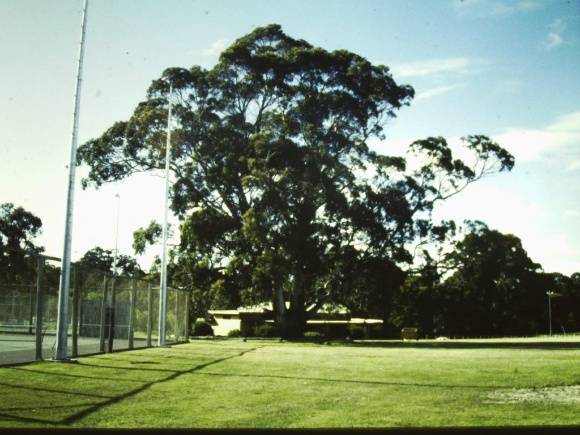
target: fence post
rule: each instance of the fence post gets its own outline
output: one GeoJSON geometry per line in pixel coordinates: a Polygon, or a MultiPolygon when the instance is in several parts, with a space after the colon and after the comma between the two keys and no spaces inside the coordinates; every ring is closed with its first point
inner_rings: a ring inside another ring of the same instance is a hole
{"type": "Polygon", "coordinates": [[[191,299],[191,292],[187,290],[186,297],[185,322],[185,341],[188,342],[191,334],[191,323],[190,319],[191,299]]]}
{"type": "Polygon", "coordinates": [[[106,321],[107,317],[106,314],[107,306],[108,286],[107,280],[108,276],[104,275],[103,284],[103,295],[101,305],[100,333],[100,352],[105,352],[105,335],[106,321]]]}
{"type": "Polygon", "coordinates": [[[43,291],[42,286],[44,267],[44,258],[40,255],[38,255],[37,260],[37,269],[36,292],[36,326],[35,330],[36,336],[36,353],[35,357],[37,361],[42,359],[42,334],[43,312],[43,291]]]}
{"type": "Polygon", "coordinates": [[[134,328],[135,316],[136,294],[136,279],[132,278],[131,282],[132,282],[130,297],[130,306],[128,332],[128,348],[133,350],[134,344],[134,328]]]}
{"type": "Polygon", "coordinates": [[[34,306],[34,294],[35,290],[33,286],[30,286],[29,291],[29,323],[28,334],[31,335],[33,334],[33,326],[34,306]]]}
{"type": "Polygon", "coordinates": [[[178,311],[180,303],[179,302],[179,293],[177,289],[174,289],[175,312],[175,318],[174,333],[175,343],[179,342],[180,335],[179,324],[179,318],[178,311]]]}
{"type": "Polygon", "coordinates": [[[12,294],[11,311],[11,322],[16,323],[17,319],[15,309],[17,305],[17,301],[16,303],[17,298],[16,296],[17,292],[15,288],[13,288],[11,294],[12,294]]]}
{"type": "Polygon", "coordinates": [[[152,287],[151,282],[148,282],[148,293],[147,326],[147,339],[146,343],[147,347],[151,347],[152,322],[153,313],[152,312],[153,305],[152,296],[152,287]]]}
{"type": "Polygon", "coordinates": [[[79,293],[80,287],[78,282],[80,273],[79,273],[77,264],[72,264],[73,280],[72,318],[72,357],[78,356],[78,320],[79,298],[79,293]]]}
{"type": "Polygon", "coordinates": [[[109,319],[108,342],[108,351],[110,354],[113,350],[114,339],[115,329],[114,330],[115,324],[115,315],[116,293],[116,278],[114,274],[111,283],[111,306],[109,312],[109,319]]]}

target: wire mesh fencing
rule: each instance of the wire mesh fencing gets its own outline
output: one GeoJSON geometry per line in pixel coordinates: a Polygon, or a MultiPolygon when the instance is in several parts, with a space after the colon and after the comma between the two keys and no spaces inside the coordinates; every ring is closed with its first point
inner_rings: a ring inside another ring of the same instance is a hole
{"type": "MultiPolygon", "coordinates": [[[[133,277],[119,276],[73,264],[70,279],[67,352],[70,357],[113,351],[156,346],[158,342],[159,314],[159,286],[150,281],[133,277]]],[[[61,259],[38,254],[21,255],[17,262],[3,261],[0,265],[0,364],[13,364],[55,357],[60,273],[61,259]]],[[[189,292],[168,287],[168,296],[166,330],[166,343],[186,342],[189,335],[189,292]]]]}

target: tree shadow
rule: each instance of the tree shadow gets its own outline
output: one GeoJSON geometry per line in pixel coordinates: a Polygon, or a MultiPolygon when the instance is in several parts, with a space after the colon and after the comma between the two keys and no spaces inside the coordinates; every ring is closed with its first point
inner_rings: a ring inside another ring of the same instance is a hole
{"type": "MultiPolygon", "coordinates": [[[[65,377],[78,378],[98,380],[109,381],[119,381],[119,379],[112,379],[107,377],[97,376],[90,376],[67,373],[56,372],[25,368],[17,367],[9,367],[6,369],[13,370],[18,370],[26,373],[30,372],[40,374],[44,376],[47,375],[65,377]]],[[[144,382],[143,380],[135,379],[125,379],[120,380],[126,382],[144,382]]]]}
{"type": "Polygon", "coordinates": [[[364,340],[366,341],[342,342],[339,343],[350,347],[394,348],[440,349],[511,349],[534,350],[571,350],[575,349],[580,350],[580,342],[555,342],[547,341],[526,343],[524,342],[483,342],[451,341],[442,341],[438,342],[434,341],[380,341],[364,340]]]}
{"type": "Polygon", "coordinates": [[[89,397],[95,398],[108,399],[111,397],[109,396],[105,396],[96,394],[79,392],[77,391],[70,391],[53,389],[47,388],[28,386],[19,385],[2,382],[0,382],[0,386],[12,388],[17,389],[22,389],[41,392],[47,392],[52,393],[73,395],[89,397]]]}
{"type": "Polygon", "coordinates": [[[185,374],[190,374],[216,364],[235,358],[241,357],[247,353],[257,350],[258,347],[254,348],[250,348],[236,354],[210,361],[196,366],[188,370],[175,372],[167,377],[166,378],[146,383],[141,386],[121,395],[113,397],[103,402],[97,404],[86,410],[81,411],[73,415],[68,417],[61,422],[64,424],[69,425],[95,412],[104,407],[115,404],[121,401],[144,391],[154,385],[171,381],[185,374]]]}
{"type": "Polygon", "coordinates": [[[337,378],[323,378],[296,376],[276,375],[241,374],[236,374],[212,372],[203,372],[198,375],[205,375],[225,377],[247,377],[254,378],[298,380],[331,383],[341,383],[362,384],[371,385],[394,386],[424,387],[429,388],[446,388],[469,389],[482,389],[486,390],[505,389],[510,389],[514,386],[503,386],[495,385],[491,386],[477,385],[460,385],[438,384],[417,383],[391,382],[367,380],[335,379],[337,378]]]}
{"type": "Polygon", "coordinates": [[[87,367],[91,367],[103,369],[125,370],[130,371],[152,372],[167,373],[182,373],[178,370],[175,370],[159,368],[134,367],[129,367],[100,364],[95,364],[83,362],[78,365],[87,367]]]}
{"type": "MultiPolygon", "coordinates": [[[[107,366],[82,362],[80,365],[89,367],[104,368],[120,370],[132,370],[158,372],[171,374],[163,378],[147,382],[122,394],[111,396],[105,396],[94,394],[38,387],[18,385],[8,383],[0,382],[0,386],[34,391],[82,396],[100,399],[106,399],[95,403],[86,404],[86,408],[67,417],[59,420],[47,420],[47,419],[7,414],[6,411],[10,412],[27,410],[24,408],[12,409],[14,408],[0,409],[0,417],[14,421],[26,423],[44,424],[53,426],[64,425],[71,425],[81,419],[105,407],[115,404],[140,393],[155,385],[171,381],[183,375],[190,374],[208,367],[231,359],[240,357],[248,353],[259,349],[261,347],[254,347],[249,349],[245,349],[238,353],[209,361],[195,366],[187,370],[176,370],[127,367],[107,366]]],[[[49,374],[60,375],[60,374],[35,370],[37,372],[49,374]]],[[[30,407],[27,409],[43,409],[46,407],[30,407]]],[[[85,377],[78,375],[70,375],[76,377],[85,377]]],[[[82,405],[71,406],[64,407],[77,407],[82,405]]],[[[57,406],[47,407],[50,408],[57,408],[57,406]]],[[[18,369],[23,371],[26,369],[18,369]]]]}
{"type": "MultiPolygon", "coordinates": [[[[122,358],[114,358],[97,355],[94,360],[99,360],[119,362],[122,361],[131,364],[161,364],[161,362],[151,361],[151,354],[135,353],[124,353],[122,358]]],[[[196,361],[199,359],[199,355],[195,357],[187,357],[171,355],[155,355],[155,359],[162,360],[170,360],[171,365],[182,365],[190,367],[192,361],[196,361]],[[175,363],[174,361],[187,361],[183,364],[175,363]]],[[[240,351],[245,349],[230,349],[233,351],[240,350],[240,351]]],[[[226,351],[225,354],[232,353],[226,351]]],[[[211,352],[214,354],[217,352],[211,352]]]]}

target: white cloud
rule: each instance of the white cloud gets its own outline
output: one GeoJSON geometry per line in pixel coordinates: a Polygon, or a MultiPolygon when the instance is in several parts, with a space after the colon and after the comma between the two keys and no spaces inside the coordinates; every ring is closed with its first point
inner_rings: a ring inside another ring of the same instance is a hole
{"type": "MultiPolygon", "coordinates": [[[[580,150],[580,110],[560,116],[543,128],[509,128],[491,137],[516,157],[516,161],[532,161],[537,160],[552,152],[561,152],[565,148],[569,151],[580,150]]],[[[409,144],[419,138],[400,138],[395,140],[389,139],[382,141],[374,139],[368,142],[371,148],[379,152],[390,155],[405,155],[409,144]]],[[[447,137],[447,141],[455,156],[466,161],[470,161],[470,153],[462,146],[460,137],[447,137]]],[[[573,158],[566,167],[565,171],[572,171],[580,169],[580,156],[573,158]]]]}
{"type": "Polygon", "coordinates": [[[568,172],[574,171],[580,169],[580,159],[578,159],[573,161],[566,167],[565,171],[568,172]]]}
{"type": "Polygon", "coordinates": [[[549,51],[561,45],[563,41],[561,36],[560,35],[556,33],[551,32],[547,34],[545,39],[542,44],[543,48],[549,51]]]}
{"type": "Polygon", "coordinates": [[[550,30],[542,42],[542,48],[549,51],[561,45],[564,41],[562,35],[566,28],[566,22],[562,19],[558,18],[551,22],[552,23],[548,26],[550,30]]]}
{"type": "Polygon", "coordinates": [[[551,22],[552,23],[548,26],[553,32],[558,33],[563,33],[566,28],[566,24],[564,20],[560,18],[558,18],[551,22]]]}
{"type": "Polygon", "coordinates": [[[421,77],[447,73],[464,74],[473,71],[474,60],[467,57],[452,57],[454,58],[435,59],[419,61],[398,63],[393,64],[392,69],[394,77],[421,77]]]}
{"type": "Polygon", "coordinates": [[[203,56],[216,56],[220,54],[223,50],[227,48],[229,44],[229,40],[224,38],[222,38],[215,41],[207,48],[202,51],[203,56]]]}
{"type": "Polygon", "coordinates": [[[563,214],[565,218],[576,218],[580,217],[580,210],[565,210],[563,214]]]}
{"type": "MultiPolygon", "coordinates": [[[[511,185],[507,174],[488,177],[475,183],[459,194],[439,204],[434,211],[434,219],[453,219],[460,224],[464,219],[481,220],[500,232],[513,234],[521,239],[524,247],[532,259],[541,264],[545,272],[559,272],[569,274],[580,270],[580,246],[577,242],[578,233],[574,224],[580,216],[580,210],[569,205],[567,210],[558,210],[544,204],[542,195],[519,191],[517,186],[511,185]]],[[[516,156],[516,160],[536,160],[548,153],[576,150],[575,145],[580,149],[580,110],[559,117],[543,128],[534,129],[512,128],[493,138],[516,156]]],[[[414,139],[399,138],[394,140],[374,141],[370,145],[374,150],[390,155],[404,155],[408,146],[414,139]]],[[[459,146],[461,141],[458,137],[451,137],[447,139],[455,157],[469,162],[469,154],[459,146]]],[[[416,159],[408,158],[408,168],[413,169],[417,163],[416,159]]],[[[580,159],[574,157],[569,165],[580,166],[580,159]]]]}
{"type": "Polygon", "coordinates": [[[415,101],[428,100],[437,96],[443,95],[463,86],[462,84],[452,84],[454,85],[449,85],[432,88],[422,92],[419,92],[415,98],[415,101]]]}
{"type": "Polygon", "coordinates": [[[504,79],[499,81],[497,85],[497,92],[504,94],[514,94],[519,92],[523,89],[525,84],[523,80],[510,78],[512,79],[504,79]]]}
{"type": "Polygon", "coordinates": [[[537,9],[541,6],[540,2],[533,0],[507,1],[492,0],[460,0],[455,3],[455,10],[461,15],[470,14],[482,17],[488,16],[503,17],[518,13],[524,13],[533,11],[537,9]]]}
{"type": "Polygon", "coordinates": [[[483,180],[471,186],[465,191],[440,204],[435,210],[434,215],[435,219],[453,219],[460,223],[463,219],[480,220],[486,223],[490,228],[495,229],[503,233],[512,233],[522,240],[523,246],[532,260],[541,264],[545,272],[559,272],[567,274],[580,270],[580,247],[574,245],[570,239],[570,234],[564,234],[565,228],[547,228],[546,223],[549,211],[534,199],[527,198],[504,186],[494,185],[492,180],[483,180]]]}
{"type": "Polygon", "coordinates": [[[565,146],[580,145],[580,111],[576,111],[560,117],[556,121],[542,129],[516,128],[511,128],[498,135],[494,135],[494,139],[513,154],[517,160],[528,161],[537,160],[547,153],[560,149],[565,146]]]}

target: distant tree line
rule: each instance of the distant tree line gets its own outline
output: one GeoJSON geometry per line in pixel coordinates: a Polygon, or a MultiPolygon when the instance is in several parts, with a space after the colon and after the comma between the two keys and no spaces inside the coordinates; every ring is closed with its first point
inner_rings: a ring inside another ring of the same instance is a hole
{"type": "Polygon", "coordinates": [[[471,224],[465,237],[455,243],[452,250],[437,263],[429,263],[414,273],[407,274],[401,286],[393,291],[388,321],[394,327],[417,326],[425,336],[456,336],[475,337],[532,335],[546,333],[549,329],[547,291],[554,292],[557,296],[552,299],[552,321],[554,332],[560,333],[580,330],[580,273],[576,272],[569,276],[558,273],[545,273],[539,264],[533,262],[523,248],[520,239],[513,235],[492,230],[480,222],[471,224]]]}

